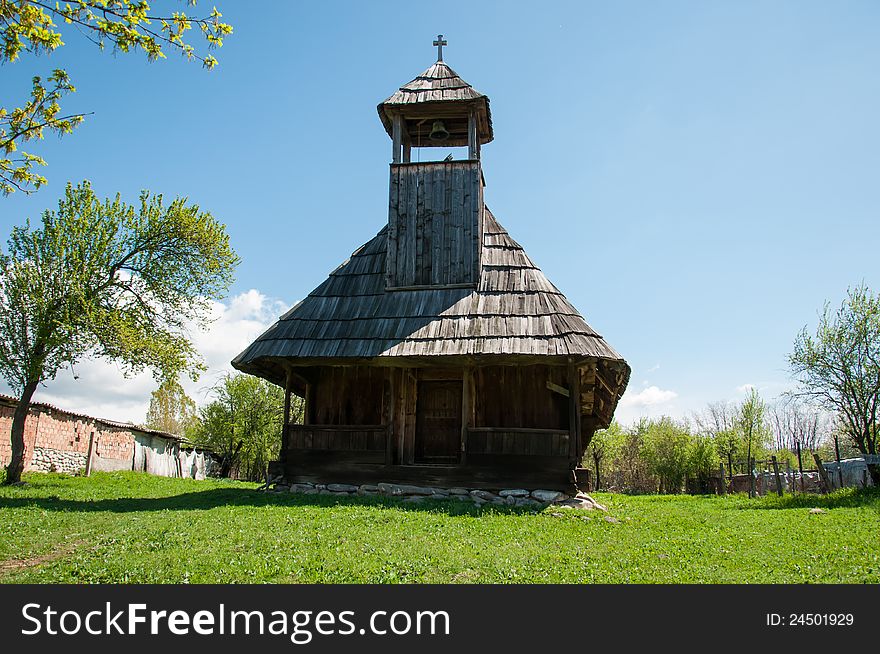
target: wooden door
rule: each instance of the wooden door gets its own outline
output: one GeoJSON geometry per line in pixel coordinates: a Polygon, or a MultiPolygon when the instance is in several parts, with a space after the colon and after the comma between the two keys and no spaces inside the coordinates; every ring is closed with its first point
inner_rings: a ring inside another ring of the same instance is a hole
{"type": "Polygon", "coordinates": [[[415,463],[456,463],[460,460],[462,415],[462,381],[445,381],[420,381],[418,386],[416,431],[415,438],[415,463]]]}

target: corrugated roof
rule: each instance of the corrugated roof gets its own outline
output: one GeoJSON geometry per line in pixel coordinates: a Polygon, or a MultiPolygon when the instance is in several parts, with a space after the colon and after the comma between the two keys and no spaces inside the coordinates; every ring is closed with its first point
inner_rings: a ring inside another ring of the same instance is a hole
{"type": "Polygon", "coordinates": [[[270,359],[322,359],[467,356],[502,355],[533,355],[559,357],[586,357],[623,362],[622,357],[592,328],[486,209],[482,253],[482,273],[477,287],[455,288],[433,288],[385,291],[386,227],[359,249],[301,302],[294,306],[231,363],[237,369],[264,376],[276,376],[270,359]]]}
{"type": "MultiPolygon", "coordinates": [[[[166,432],[149,428],[133,423],[120,422],[114,420],[96,417],[64,409],[54,405],[42,402],[30,402],[31,408],[40,408],[64,414],[70,416],[102,424],[110,427],[126,429],[163,437],[178,441],[186,441],[183,437],[166,432]]],[[[19,399],[5,394],[0,394],[0,401],[15,408],[19,403],[19,399]]]]}

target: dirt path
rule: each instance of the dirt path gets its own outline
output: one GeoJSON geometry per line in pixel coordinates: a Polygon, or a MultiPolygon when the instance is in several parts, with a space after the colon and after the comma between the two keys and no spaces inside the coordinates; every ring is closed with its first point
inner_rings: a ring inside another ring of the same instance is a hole
{"type": "Polygon", "coordinates": [[[36,567],[62,558],[70,554],[86,541],[81,540],[65,543],[62,547],[51,552],[37,556],[23,558],[9,559],[4,561],[0,561],[0,578],[21,570],[36,567]]]}

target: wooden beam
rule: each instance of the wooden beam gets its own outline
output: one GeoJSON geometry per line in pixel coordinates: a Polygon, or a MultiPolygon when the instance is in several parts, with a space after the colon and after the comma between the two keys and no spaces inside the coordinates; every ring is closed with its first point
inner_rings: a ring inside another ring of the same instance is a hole
{"type": "Polygon", "coordinates": [[[313,394],[314,394],[314,383],[307,383],[306,388],[304,401],[303,422],[304,425],[309,425],[312,421],[312,412],[314,400],[313,394]]]}
{"type": "Polygon", "coordinates": [[[580,385],[581,372],[578,367],[573,367],[573,378],[570,383],[571,391],[571,400],[574,408],[575,428],[575,445],[577,460],[577,465],[579,466],[582,453],[582,415],[581,392],[581,383],[580,385]]]}
{"type": "Polygon", "coordinates": [[[382,414],[386,429],[386,434],[385,465],[389,466],[393,464],[393,438],[395,433],[394,408],[394,383],[395,372],[389,368],[384,371],[383,392],[383,401],[382,414]]]}
{"type": "Polygon", "coordinates": [[[477,121],[475,112],[471,110],[468,116],[468,158],[471,160],[477,160],[479,157],[479,146],[477,136],[477,121]]]}
{"type": "Polygon", "coordinates": [[[472,427],[472,415],[471,390],[473,383],[473,371],[469,368],[465,368],[462,375],[462,406],[460,463],[465,466],[467,460],[467,445],[469,429],[472,427]]]}
{"type": "Polygon", "coordinates": [[[570,397],[571,395],[570,391],[562,386],[556,384],[550,381],[546,381],[546,388],[565,397],[570,397]]]}
{"type": "Polygon", "coordinates": [[[91,472],[95,439],[95,432],[91,430],[90,434],[85,469],[85,476],[89,477],[91,472]]]}
{"type": "Polygon", "coordinates": [[[288,369],[285,380],[284,395],[284,399],[283,420],[281,446],[279,459],[282,465],[286,463],[289,446],[290,406],[291,408],[291,389],[293,378],[293,373],[288,369]]]}
{"type": "MultiPolygon", "coordinates": [[[[577,466],[577,445],[578,435],[576,431],[579,424],[578,416],[580,412],[580,399],[577,393],[569,393],[569,457],[572,468],[577,466]]],[[[573,364],[569,364],[568,369],[568,374],[569,384],[573,386],[574,380],[574,375],[577,374],[577,369],[573,364]]]]}
{"type": "Polygon", "coordinates": [[[393,152],[392,159],[393,163],[400,163],[401,159],[402,136],[403,132],[402,125],[402,118],[399,113],[395,113],[392,120],[392,130],[393,152]]]}

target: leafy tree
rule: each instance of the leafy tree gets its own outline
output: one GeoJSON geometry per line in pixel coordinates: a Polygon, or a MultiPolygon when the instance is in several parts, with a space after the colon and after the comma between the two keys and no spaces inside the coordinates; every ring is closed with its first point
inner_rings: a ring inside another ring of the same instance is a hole
{"type": "MultiPolygon", "coordinates": [[[[787,359],[793,374],[799,385],[798,395],[816,403],[837,415],[845,427],[851,441],[862,455],[877,454],[877,414],[880,407],[880,296],[874,295],[864,284],[847,290],[847,296],[835,312],[826,302],[815,335],[809,334],[805,326],[795,340],[794,349],[787,359]]],[[[880,464],[868,463],[868,471],[875,486],[880,486],[880,464]]]]}
{"type": "MultiPolygon", "coordinates": [[[[279,453],[283,415],[283,392],[281,388],[262,379],[250,375],[237,374],[226,376],[215,390],[217,398],[200,410],[201,423],[194,439],[197,444],[211,449],[222,458],[221,476],[234,475],[254,480],[261,479],[268,462],[277,458],[279,453]]],[[[294,420],[301,419],[302,401],[294,401],[292,405],[292,416],[294,420]]]]}
{"type": "Polygon", "coordinates": [[[607,429],[597,431],[593,436],[587,450],[587,455],[593,463],[595,479],[594,488],[601,489],[603,480],[607,482],[603,469],[607,470],[609,462],[613,460],[618,453],[626,436],[622,427],[615,420],[607,429]]]}
{"type": "Polygon", "coordinates": [[[719,458],[715,443],[711,438],[697,434],[690,434],[687,449],[687,477],[694,482],[695,486],[692,490],[696,492],[707,493],[711,491],[711,480],[718,468],[719,458]]]}
{"type": "Polygon", "coordinates": [[[75,187],[69,183],[56,211],[43,212],[41,228],[32,228],[29,222],[13,229],[6,252],[0,252],[0,373],[21,397],[12,422],[12,458],[7,469],[7,483],[19,482],[23,468],[24,426],[30,402],[38,385],[86,355],[105,357],[118,363],[127,374],[150,368],[159,378],[172,378],[184,371],[195,379],[203,366],[187,335],[190,326],[206,327],[210,299],[222,297],[230,285],[237,258],[230,246],[224,226],[207,213],[179,198],[166,205],[161,195],[141,194],[139,206],[126,205],[118,196],[112,200],[99,200],[87,181],[75,187]]]}
{"type": "Polygon", "coordinates": [[[733,474],[734,462],[745,455],[744,441],[738,427],[736,406],[730,402],[715,402],[709,404],[705,411],[696,415],[695,420],[698,430],[713,442],[719,457],[727,466],[729,474],[733,474]]]}
{"type": "MultiPolygon", "coordinates": [[[[748,397],[739,405],[737,421],[746,443],[746,462],[751,467],[751,462],[758,452],[764,452],[769,440],[769,432],[765,420],[766,405],[756,389],[751,388],[748,397]]],[[[753,495],[754,491],[750,484],[749,495],[753,495]]]]}
{"type": "MultiPolygon", "coordinates": [[[[793,350],[789,357],[790,368],[799,385],[798,395],[815,402],[826,409],[838,415],[845,426],[849,437],[862,455],[877,455],[877,425],[880,406],[880,296],[874,295],[864,284],[847,290],[847,296],[835,312],[826,302],[815,335],[811,335],[805,326],[796,339],[793,350]]],[[[868,469],[874,484],[880,487],[880,464],[868,463],[868,469]]]]}
{"type": "Polygon", "coordinates": [[[645,437],[642,455],[648,464],[650,470],[659,480],[659,493],[675,493],[680,491],[687,475],[688,469],[688,449],[690,442],[690,435],[685,426],[677,423],[667,416],[649,423],[645,437]]]}
{"type": "MultiPolygon", "coordinates": [[[[212,55],[198,55],[193,46],[184,40],[187,31],[197,25],[210,49],[222,46],[224,37],[232,33],[232,27],[220,21],[222,16],[215,6],[207,16],[197,17],[178,11],[153,14],[146,0],[78,0],[74,2],[50,3],[37,0],[0,0],[0,63],[13,63],[23,54],[48,55],[65,44],[56,21],[72,26],[69,33],[77,32],[103,49],[108,42],[115,52],[143,51],[151,62],[165,57],[165,50],[177,51],[189,60],[198,60],[209,70],[218,62],[212,55]]],[[[33,77],[30,96],[21,106],[10,109],[0,107],[0,193],[7,195],[17,190],[29,193],[39,189],[47,180],[33,169],[47,164],[42,157],[18,150],[20,145],[28,141],[42,139],[46,130],[61,135],[69,134],[84,120],[84,113],[62,115],[60,100],[67,94],[74,92],[75,88],[64,69],[55,69],[44,82],[40,76],[33,77]]]]}
{"type": "Polygon", "coordinates": [[[194,428],[194,424],[198,419],[195,402],[186,393],[176,377],[164,380],[151,395],[150,405],[146,417],[146,427],[178,435],[185,436],[194,428]]]}

